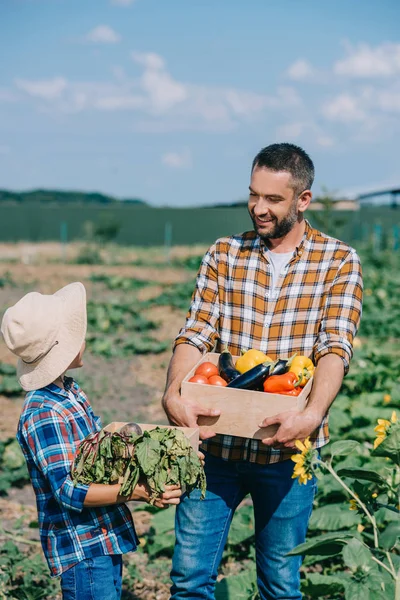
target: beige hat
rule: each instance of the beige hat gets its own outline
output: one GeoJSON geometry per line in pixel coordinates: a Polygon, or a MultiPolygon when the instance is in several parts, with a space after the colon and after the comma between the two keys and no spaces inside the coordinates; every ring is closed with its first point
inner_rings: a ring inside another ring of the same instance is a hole
{"type": "Polygon", "coordinates": [[[78,354],[85,339],[87,326],[86,303],[86,291],[84,285],[78,281],[64,287],[52,295],[45,295],[35,292],[28,293],[14,305],[5,312],[1,326],[1,332],[8,348],[19,357],[17,372],[20,384],[25,391],[35,390],[44,387],[54,381],[65,372],[78,354]]]}

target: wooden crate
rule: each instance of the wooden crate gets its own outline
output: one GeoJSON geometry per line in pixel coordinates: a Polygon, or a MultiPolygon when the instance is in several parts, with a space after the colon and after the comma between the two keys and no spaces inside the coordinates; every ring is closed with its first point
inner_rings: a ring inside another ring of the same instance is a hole
{"type": "MultiPolygon", "coordinates": [[[[182,431],[188,439],[193,448],[197,452],[199,449],[199,428],[178,427],[174,427],[174,428],[182,431]]],[[[142,430],[143,431],[149,431],[157,427],[164,428],[172,428],[172,426],[165,425],[149,424],[138,423],[142,430]]],[[[114,432],[126,424],[128,422],[112,422],[104,428],[107,431],[114,432]]]]}
{"type": "MultiPolygon", "coordinates": [[[[301,411],[305,409],[312,385],[312,377],[297,397],[224,387],[193,383],[188,381],[193,376],[196,369],[201,363],[210,361],[217,366],[219,353],[206,353],[186,376],[182,383],[181,390],[182,398],[191,400],[207,408],[217,408],[222,411],[219,417],[199,417],[198,422],[201,431],[211,430],[217,433],[225,434],[248,438],[261,439],[273,436],[277,429],[277,425],[264,428],[257,427],[266,417],[270,417],[282,412],[295,409],[301,411]]],[[[234,356],[232,360],[236,361],[238,357],[234,356]]]]}

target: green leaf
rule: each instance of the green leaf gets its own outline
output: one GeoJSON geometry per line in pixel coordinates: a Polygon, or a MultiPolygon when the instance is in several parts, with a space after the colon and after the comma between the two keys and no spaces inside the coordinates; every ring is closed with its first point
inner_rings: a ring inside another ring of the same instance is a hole
{"type": "Polygon", "coordinates": [[[350,454],[359,449],[360,445],[359,442],[352,440],[345,440],[343,441],[338,441],[332,444],[330,448],[331,454],[332,457],[337,456],[345,456],[350,454]]]}
{"type": "Polygon", "coordinates": [[[2,467],[11,470],[19,468],[25,464],[25,459],[21,449],[17,440],[14,440],[5,447],[4,453],[2,457],[3,463],[2,467]]]}
{"type": "Polygon", "coordinates": [[[345,565],[351,569],[354,573],[359,568],[366,572],[374,566],[372,559],[372,555],[368,547],[357,539],[355,538],[347,542],[343,549],[342,554],[345,565]]]}
{"type": "Polygon", "coordinates": [[[228,540],[228,545],[236,545],[244,542],[254,536],[254,514],[253,507],[247,505],[237,510],[233,518],[229,533],[228,540]]]}
{"type": "Polygon", "coordinates": [[[216,584],[215,589],[215,600],[255,600],[259,597],[257,589],[256,576],[255,572],[246,570],[238,575],[230,576],[226,577],[216,584]]]}
{"type": "Polygon", "coordinates": [[[175,527],[175,507],[171,506],[168,510],[159,510],[154,515],[151,522],[151,527],[154,529],[156,536],[161,536],[168,532],[173,532],[175,527]]]}
{"type": "Polygon", "coordinates": [[[363,577],[357,576],[353,577],[346,585],[345,596],[345,600],[388,600],[395,597],[390,592],[391,585],[382,581],[382,576],[378,569],[373,569],[363,577]]]}
{"type": "Polygon", "coordinates": [[[379,534],[379,545],[385,549],[389,550],[395,546],[398,541],[400,537],[400,521],[399,519],[400,515],[398,515],[398,519],[396,521],[392,521],[386,528],[383,532],[379,534]]]}
{"type": "Polygon", "coordinates": [[[145,475],[152,475],[160,459],[160,445],[158,441],[144,435],[142,439],[136,446],[136,451],[135,455],[140,466],[145,475]]]}
{"type": "Polygon", "coordinates": [[[306,579],[301,582],[301,591],[309,597],[319,599],[324,596],[333,597],[334,595],[342,593],[344,590],[344,585],[343,577],[327,575],[322,575],[318,573],[307,573],[306,579]]]}
{"type": "Polygon", "coordinates": [[[335,531],[339,529],[347,529],[355,525],[361,520],[355,511],[349,511],[349,504],[331,504],[328,506],[323,506],[313,510],[310,520],[309,527],[309,531],[335,531]]]}
{"type": "Polygon", "coordinates": [[[337,474],[341,477],[349,477],[355,479],[369,481],[381,484],[379,485],[387,486],[386,480],[380,475],[374,471],[368,469],[360,468],[346,467],[348,468],[338,469],[337,474]]]}
{"type": "Polygon", "coordinates": [[[333,556],[339,554],[342,550],[343,546],[348,543],[348,540],[354,537],[353,533],[338,532],[338,533],[323,534],[310,539],[304,543],[297,546],[297,547],[287,554],[287,556],[316,554],[320,554],[326,556],[333,556]]]}

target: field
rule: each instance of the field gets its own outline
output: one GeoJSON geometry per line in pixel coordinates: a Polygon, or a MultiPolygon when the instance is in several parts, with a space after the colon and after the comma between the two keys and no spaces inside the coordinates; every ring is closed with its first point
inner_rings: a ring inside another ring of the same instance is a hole
{"type": "MultiPolygon", "coordinates": [[[[398,542],[399,442],[398,423],[390,422],[395,410],[400,417],[400,255],[392,252],[374,253],[364,248],[362,255],[365,278],[365,304],[363,320],[351,371],[333,408],[330,420],[333,442],[342,442],[328,447],[323,456],[336,455],[327,467],[319,468],[319,490],[310,526],[308,546],[303,550],[307,555],[302,569],[303,589],[306,598],[382,600],[395,598],[394,576],[399,569],[398,542]],[[377,419],[385,419],[382,452],[372,451],[377,419]],[[368,510],[372,520],[339,481],[344,482],[368,510]]],[[[88,345],[84,368],[77,377],[103,422],[119,419],[166,423],[160,403],[172,341],[183,323],[203,246],[175,247],[167,254],[163,248],[131,248],[70,245],[66,256],[56,243],[0,245],[0,316],[6,307],[32,289],[49,293],[72,281],[81,280],[88,290],[88,345]]],[[[15,381],[14,359],[2,344],[0,351],[0,598],[60,600],[57,582],[50,580],[40,551],[33,493],[28,483],[26,470],[14,437],[19,412],[23,398],[15,381]]],[[[173,543],[173,510],[155,511],[149,506],[131,504],[142,546],[137,553],[126,557],[124,600],[163,600],[169,597],[169,569],[173,543]]],[[[256,598],[253,527],[250,500],[246,499],[234,519],[217,586],[217,598],[235,600],[256,598]]],[[[400,597],[400,585],[398,581],[396,600],[400,597]]]]}

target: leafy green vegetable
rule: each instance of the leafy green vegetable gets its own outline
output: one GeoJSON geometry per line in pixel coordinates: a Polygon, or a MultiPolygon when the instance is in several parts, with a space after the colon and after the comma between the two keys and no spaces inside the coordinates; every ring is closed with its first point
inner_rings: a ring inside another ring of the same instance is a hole
{"type": "Polygon", "coordinates": [[[202,493],[201,498],[205,497],[206,485],[205,475],[201,462],[184,434],[176,428],[157,428],[139,435],[124,435],[120,432],[111,433],[104,430],[88,436],[80,445],[72,470],[73,483],[95,483],[110,484],[122,482],[120,495],[130,497],[139,480],[146,481],[150,489],[152,503],[165,491],[165,485],[180,485],[189,494],[194,488],[200,488],[202,493]]]}

